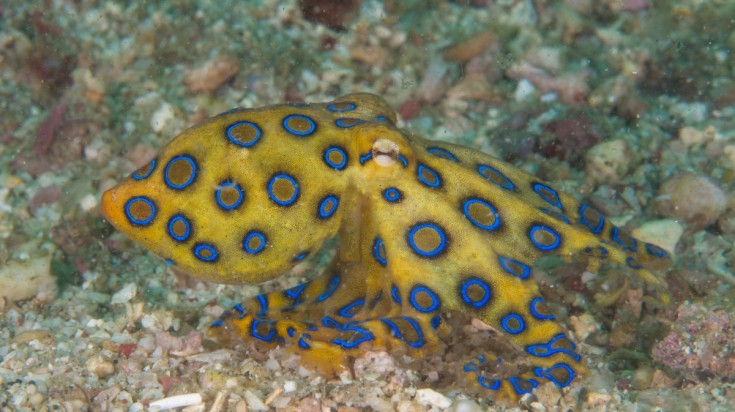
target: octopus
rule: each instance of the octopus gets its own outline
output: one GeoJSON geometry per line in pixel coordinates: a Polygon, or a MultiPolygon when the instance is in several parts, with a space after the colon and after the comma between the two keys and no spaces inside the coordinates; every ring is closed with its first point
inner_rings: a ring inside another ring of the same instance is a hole
{"type": "Polygon", "coordinates": [[[533,263],[547,254],[585,261],[592,271],[605,261],[624,265],[647,279],[657,279],[650,270],[664,267],[671,257],[663,248],[633,238],[608,221],[602,213],[509,164],[474,149],[418,137],[396,126],[396,114],[380,96],[359,92],[322,104],[287,104],[228,111],[197,124],[176,137],[151,161],[102,196],[102,214],[119,230],[185,272],[204,280],[221,283],[259,283],[278,277],[317,252],[326,240],[338,237],[338,247],[332,262],[309,282],[281,291],[263,294],[232,307],[210,326],[211,335],[225,344],[244,341],[283,346],[299,353],[305,365],[326,375],[346,371],[355,357],[375,348],[405,352],[417,358],[436,350],[448,327],[445,314],[458,310],[491,326],[523,350],[531,367],[510,377],[496,371],[501,356],[482,355],[467,359],[462,372],[473,386],[499,398],[514,399],[549,381],[564,389],[587,370],[577,348],[548,307],[531,272],[533,263]]]}

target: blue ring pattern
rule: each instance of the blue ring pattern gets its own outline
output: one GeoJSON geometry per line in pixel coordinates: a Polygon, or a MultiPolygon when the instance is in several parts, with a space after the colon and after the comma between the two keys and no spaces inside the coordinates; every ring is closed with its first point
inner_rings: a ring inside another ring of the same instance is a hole
{"type": "Polygon", "coordinates": [[[124,209],[125,214],[129,222],[134,225],[139,226],[146,226],[150,224],[155,217],[157,212],[155,203],[148,198],[141,196],[130,198],[126,203],[124,209]],[[150,209],[150,214],[147,218],[143,219],[136,219],[129,210],[135,202],[142,202],[146,204],[150,209]]]}
{"type": "Polygon", "coordinates": [[[508,333],[512,335],[517,335],[525,330],[525,322],[521,315],[514,313],[510,313],[502,318],[501,323],[501,327],[508,333]],[[514,321],[518,323],[516,326],[512,326],[510,323],[514,321]]]}
{"type": "Polygon", "coordinates": [[[549,342],[541,344],[529,345],[525,350],[531,355],[537,357],[548,357],[558,353],[562,353],[568,355],[576,361],[579,362],[582,357],[573,351],[576,349],[576,345],[570,340],[567,337],[563,332],[554,336],[549,342]],[[571,349],[557,347],[553,346],[562,338],[568,342],[571,349]]]}
{"type": "Polygon", "coordinates": [[[365,302],[364,298],[359,298],[340,309],[338,313],[341,317],[350,318],[354,317],[362,306],[364,306],[365,302]]]}
{"type": "Polygon", "coordinates": [[[309,252],[307,251],[303,251],[305,252],[302,252],[293,259],[293,262],[299,262],[306,258],[309,254],[309,252]]]}
{"type": "Polygon", "coordinates": [[[267,243],[267,239],[265,235],[257,230],[252,230],[245,235],[243,242],[243,248],[245,252],[251,255],[254,255],[259,253],[265,249],[267,243]],[[261,242],[257,246],[253,247],[250,246],[250,242],[256,238],[261,242]]]}
{"type": "Polygon", "coordinates": [[[560,246],[561,242],[561,237],[558,232],[551,228],[547,226],[540,224],[536,224],[530,227],[529,234],[529,238],[535,247],[542,251],[550,251],[556,249],[560,246]],[[536,234],[542,232],[554,237],[554,241],[548,244],[543,244],[539,242],[535,239],[536,234]]]}
{"type": "Polygon", "coordinates": [[[178,242],[184,242],[188,240],[191,234],[191,225],[188,219],[181,215],[175,215],[168,221],[167,229],[169,236],[178,242]],[[174,225],[178,222],[184,223],[185,229],[185,233],[181,235],[177,235],[174,230],[174,225]]]}
{"type": "Polygon", "coordinates": [[[472,277],[463,282],[460,288],[460,294],[464,302],[465,303],[477,309],[484,307],[490,300],[492,296],[491,286],[486,282],[476,277],[472,277]],[[468,293],[471,286],[479,286],[483,291],[483,296],[478,300],[473,300],[468,293]]]}
{"type": "Polygon", "coordinates": [[[275,203],[281,206],[290,206],[297,200],[300,193],[299,185],[295,179],[291,176],[287,174],[283,173],[278,173],[271,178],[267,187],[268,193],[271,200],[275,203]],[[273,191],[273,187],[278,179],[283,179],[288,181],[292,185],[293,191],[291,198],[284,200],[278,199],[273,191]]]}
{"type": "Polygon", "coordinates": [[[578,212],[579,216],[579,223],[585,226],[593,233],[598,234],[603,229],[605,222],[605,217],[599,212],[586,204],[581,204],[578,212]],[[593,212],[596,216],[597,222],[590,221],[586,213],[588,211],[593,212]]]}
{"type": "Polygon", "coordinates": [[[409,231],[407,236],[409,245],[414,252],[420,256],[430,258],[434,257],[445,251],[447,244],[447,238],[443,229],[436,224],[429,222],[423,222],[425,223],[420,223],[412,227],[409,231]],[[434,250],[426,251],[419,248],[416,244],[414,238],[420,229],[431,228],[439,237],[440,243],[434,250]]]}
{"type": "Polygon", "coordinates": [[[423,164],[419,164],[417,168],[417,176],[419,180],[423,184],[428,187],[435,188],[440,187],[442,183],[439,174],[433,169],[423,164]],[[430,175],[431,179],[427,179],[424,175],[424,171],[430,175]]]}
{"type": "Polygon", "coordinates": [[[300,137],[304,137],[308,136],[312,134],[316,131],[316,123],[310,118],[304,115],[296,114],[286,116],[281,123],[285,130],[292,134],[300,137]],[[301,120],[306,121],[309,125],[308,129],[303,131],[292,128],[288,123],[292,120],[301,120]]]}
{"type": "Polygon", "coordinates": [[[501,219],[498,213],[496,208],[488,202],[482,199],[476,198],[471,198],[464,202],[463,209],[464,216],[475,226],[481,229],[491,231],[497,229],[501,223],[501,219]],[[492,224],[486,225],[478,221],[470,215],[469,210],[470,206],[474,204],[480,204],[486,207],[491,211],[494,216],[494,221],[492,224]]]}
{"type": "Polygon", "coordinates": [[[220,184],[215,193],[215,199],[219,207],[226,211],[230,211],[235,209],[240,206],[244,198],[244,193],[240,186],[236,183],[229,181],[225,181],[220,184]],[[222,190],[231,187],[238,193],[238,198],[233,204],[229,205],[226,204],[221,200],[222,190]]]}
{"type": "Polygon", "coordinates": [[[340,285],[341,279],[340,274],[335,274],[330,280],[324,291],[316,298],[316,302],[322,302],[331,297],[340,285]]]}
{"type": "Polygon", "coordinates": [[[549,368],[545,369],[541,368],[536,368],[535,371],[536,375],[540,378],[544,378],[552,382],[559,387],[563,388],[571,384],[574,379],[576,374],[572,368],[568,364],[564,363],[558,363],[553,366],[549,368]],[[557,370],[562,369],[567,373],[568,377],[565,381],[560,381],[553,375],[553,371],[557,370]]]}
{"type": "Polygon", "coordinates": [[[333,216],[337,209],[339,204],[339,200],[336,196],[332,195],[328,195],[321,201],[318,210],[318,214],[320,218],[325,219],[329,218],[333,216]]]}
{"type": "Polygon", "coordinates": [[[351,102],[333,102],[327,105],[327,109],[332,112],[337,113],[348,112],[353,110],[357,107],[355,103],[351,102]],[[343,108],[339,108],[335,106],[337,104],[346,104],[347,106],[343,108]]]}
{"type": "Polygon", "coordinates": [[[275,335],[275,329],[270,328],[267,335],[263,335],[258,332],[258,325],[262,323],[269,325],[272,325],[273,321],[260,319],[253,319],[251,326],[251,336],[260,340],[267,342],[271,342],[275,335]]]}
{"type": "Polygon", "coordinates": [[[373,255],[376,260],[381,266],[385,267],[387,264],[387,258],[384,244],[381,238],[379,236],[375,238],[374,243],[372,250],[373,255]]]}
{"type": "Polygon", "coordinates": [[[249,148],[255,145],[259,141],[262,136],[262,131],[258,125],[252,122],[246,121],[239,121],[234,123],[227,128],[226,133],[228,140],[233,143],[241,147],[249,148]],[[233,129],[241,125],[251,126],[256,132],[255,137],[251,140],[247,142],[240,141],[232,135],[233,129]]]}
{"type": "Polygon", "coordinates": [[[389,187],[383,191],[383,196],[385,200],[392,203],[396,203],[401,201],[402,199],[402,195],[401,191],[394,187],[389,187]]]}
{"type": "Polygon", "coordinates": [[[405,316],[400,316],[399,318],[405,321],[414,328],[417,336],[416,340],[412,342],[408,342],[405,337],[401,332],[397,324],[392,320],[388,318],[380,318],[381,321],[386,324],[390,327],[395,337],[406,343],[408,345],[414,348],[419,348],[423,346],[425,342],[422,331],[420,327],[415,320],[409,317],[405,316]]]}
{"type": "Polygon", "coordinates": [[[215,247],[209,244],[199,243],[194,246],[193,251],[194,256],[199,260],[205,262],[209,263],[214,262],[219,258],[218,253],[215,247]],[[205,252],[205,251],[209,253],[209,256],[206,256],[201,253],[205,252]]]}
{"type": "Polygon", "coordinates": [[[443,159],[452,161],[456,163],[460,163],[457,157],[446,149],[439,147],[430,147],[426,149],[430,153],[435,156],[443,159]]]}
{"type": "Polygon", "coordinates": [[[151,175],[154,170],[157,163],[157,162],[156,158],[152,159],[148,166],[148,170],[143,175],[139,174],[140,169],[137,170],[131,174],[131,177],[136,180],[143,180],[147,178],[151,175]]]}
{"type": "Polygon", "coordinates": [[[613,226],[611,230],[611,240],[619,244],[623,249],[635,252],[637,249],[637,242],[636,238],[630,236],[620,231],[618,227],[613,226]],[[626,238],[630,241],[630,244],[625,244],[626,238]]]}
{"type": "Polygon", "coordinates": [[[167,164],[165,168],[163,173],[164,179],[165,184],[169,187],[176,190],[182,190],[192,184],[196,177],[198,169],[196,163],[192,157],[187,155],[179,155],[172,158],[167,164]],[[169,173],[169,169],[174,163],[180,161],[184,161],[188,162],[191,168],[191,172],[190,175],[184,183],[178,184],[174,184],[170,179],[168,175],[169,173]]]}
{"type": "Polygon", "coordinates": [[[402,300],[401,293],[397,286],[394,283],[391,288],[391,297],[396,303],[401,304],[402,304],[402,300]]]}
{"type": "Polygon", "coordinates": [[[549,186],[545,184],[536,182],[532,184],[533,191],[537,193],[541,198],[543,200],[553,206],[563,210],[563,206],[557,191],[549,186]]]}
{"type": "Polygon", "coordinates": [[[359,125],[365,123],[365,121],[361,119],[355,118],[340,118],[335,121],[335,125],[340,128],[351,128],[359,125]]]}
{"type": "Polygon", "coordinates": [[[440,301],[437,295],[431,290],[427,287],[423,285],[416,285],[411,291],[409,298],[409,302],[414,309],[420,312],[429,313],[439,308],[440,304],[440,301]],[[425,307],[419,305],[417,299],[417,295],[422,292],[426,294],[432,301],[430,305],[425,307]]]}
{"type": "Polygon", "coordinates": [[[523,280],[527,279],[531,275],[531,270],[529,266],[517,260],[501,256],[499,256],[499,262],[503,268],[506,272],[523,280]]]}
{"type": "Polygon", "coordinates": [[[542,313],[538,310],[537,305],[546,303],[542,297],[536,297],[532,299],[529,306],[530,312],[534,318],[541,320],[554,320],[555,316],[552,314],[546,314],[542,313]]]}
{"type": "Polygon", "coordinates": [[[324,151],[323,158],[324,162],[330,167],[334,169],[339,171],[344,170],[347,164],[348,160],[347,153],[343,148],[336,146],[331,146],[324,151]],[[342,157],[342,162],[335,162],[330,159],[330,155],[335,152],[340,154],[342,157]]]}
{"type": "Polygon", "coordinates": [[[515,189],[516,185],[506,176],[497,169],[487,165],[483,164],[478,164],[477,169],[478,173],[484,178],[504,189],[511,190],[515,189]],[[492,175],[491,177],[487,174],[489,171],[492,175]],[[497,181],[496,178],[502,181],[502,183],[497,181]]]}

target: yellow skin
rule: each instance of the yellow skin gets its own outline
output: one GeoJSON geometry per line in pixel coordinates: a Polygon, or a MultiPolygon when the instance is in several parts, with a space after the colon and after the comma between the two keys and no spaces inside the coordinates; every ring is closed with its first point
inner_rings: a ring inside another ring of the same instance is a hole
{"type": "Polygon", "coordinates": [[[530,267],[538,257],[550,254],[587,260],[592,270],[603,260],[626,264],[651,280],[655,277],[642,267],[669,260],[668,254],[656,246],[639,242],[619,231],[598,212],[508,164],[473,149],[422,139],[395,127],[396,115],[379,96],[355,93],[325,104],[281,105],[223,113],[185,131],[160,152],[155,160],[103,195],[102,208],[107,219],[121,231],[190,274],[209,281],[225,283],[256,283],[275,278],[319,248],[323,241],[339,234],[340,250],[322,277],[288,290],[260,296],[230,310],[214,323],[211,332],[225,343],[233,337],[271,344],[286,344],[300,353],[306,364],[328,375],[350,367],[349,359],[369,348],[405,349],[417,357],[434,350],[445,327],[440,314],[450,310],[468,313],[502,332],[528,353],[532,369],[517,376],[498,377],[489,372],[502,360],[494,356],[469,359],[464,369],[472,383],[510,399],[530,391],[547,378],[563,388],[584,370],[574,346],[546,306],[530,273],[530,267]]]}

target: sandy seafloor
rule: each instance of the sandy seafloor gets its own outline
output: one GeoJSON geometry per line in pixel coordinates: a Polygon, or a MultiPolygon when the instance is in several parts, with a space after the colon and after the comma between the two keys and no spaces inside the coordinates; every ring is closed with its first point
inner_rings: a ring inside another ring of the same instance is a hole
{"type": "MultiPolygon", "coordinates": [[[[735,2],[724,0],[655,1],[651,0],[473,0],[343,1],[339,7],[356,9],[327,21],[339,31],[303,18],[298,2],[274,0],[230,2],[160,1],[137,2],[12,0],[0,3],[0,411],[142,411],[155,401],[180,394],[200,394],[204,402],[187,411],[287,411],[432,410],[475,411],[504,408],[534,410],[714,411],[735,409],[735,343],[734,266],[735,214],[732,191],[735,175],[735,2]],[[334,248],[329,248],[280,279],[261,286],[226,286],[204,283],[176,272],[105,223],[98,208],[101,193],[153,157],[175,135],[203,118],[234,107],[252,107],[283,102],[322,102],[357,90],[379,94],[400,111],[402,126],[425,137],[468,145],[504,159],[597,206],[627,230],[673,251],[675,266],[658,274],[665,282],[665,293],[652,291],[625,268],[604,265],[597,275],[584,272],[584,265],[542,261],[533,272],[548,302],[580,347],[592,373],[561,392],[547,384],[518,404],[502,405],[469,387],[459,371],[468,354],[484,351],[514,352],[497,334],[460,316],[451,318],[458,329],[442,352],[417,361],[400,354],[372,352],[356,360],[354,375],[328,380],[299,366],[298,359],[279,348],[270,352],[249,345],[230,349],[205,339],[206,328],[224,308],[259,293],[296,285],[323,267],[334,248]]],[[[330,1],[302,2],[330,7],[330,1]]]]}

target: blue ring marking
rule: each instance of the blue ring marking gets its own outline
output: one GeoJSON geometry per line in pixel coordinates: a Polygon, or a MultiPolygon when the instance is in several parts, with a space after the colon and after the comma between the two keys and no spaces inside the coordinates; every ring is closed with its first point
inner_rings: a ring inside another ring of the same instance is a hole
{"type": "Polygon", "coordinates": [[[339,286],[341,281],[341,278],[339,274],[335,274],[330,280],[326,288],[316,299],[317,302],[322,302],[332,296],[339,286]]]}
{"type": "Polygon", "coordinates": [[[333,102],[327,105],[327,109],[333,112],[337,113],[348,112],[353,110],[357,107],[355,103],[351,102],[333,102]],[[339,108],[335,106],[337,104],[346,104],[347,106],[343,108],[339,108]]]}
{"type": "Polygon", "coordinates": [[[348,161],[348,157],[346,151],[339,147],[335,146],[331,146],[324,151],[323,155],[323,159],[326,164],[330,167],[334,169],[339,171],[344,170],[346,166],[348,161]],[[336,152],[342,155],[342,161],[338,163],[334,162],[330,159],[330,154],[336,152]]]}
{"type": "Polygon", "coordinates": [[[414,319],[406,316],[400,316],[399,318],[405,321],[411,325],[414,329],[417,335],[417,339],[415,341],[411,342],[406,341],[397,324],[388,318],[380,318],[381,321],[390,327],[392,332],[396,338],[404,342],[408,345],[415,348],[419,348],[423,346],[425,342],[420,326],[416,323],[414,319]]]}
{"type": "Polygon", "coordinates": [[[321,201],[318,210],[318,214],[320,218],[325,219],[329,218],[333,216],[337,209],[339,204],[339,200],[336,196],[332,195],[328,195],[321,201]]]}
{"type": "Polygon", "coordinates": [[[555,211],[545,208],[540,208],[540,211],[561,221],[567,224],[570,224],[570,220],[563,214],[557,211],[555,211]]]}
{"type": "Polygon", "coordinates": [[[563,210],[563,206],[557,191],[549,186],[542,183],[537,182],[532,184],[533,191],[537,193],[541,198],[543,200],[553,206],[563,210]]]}
{"type": "Polygon", "coordinates": [[[297,136],[303,137],[308,136],[314,133],[316,129],[316,123],[310,118],[304,115],[297,114],[293,114],[285,117],[282,122],[282,125],[288,132],[297,136]],[[288,125],[289,121],[294,119],[298,119],[305,120],[310,126],[308,130],[301,131],[294,129],[288,125]]]}
{"type": "Polygon", "coordinates": [[[491,231],[497,229],[501,223],[501,219],[498,213],[496,208],[488,202],[484,200],[477,198],[472,198],[464,202],[463,208],[463,212],[465,217],[475,226],[482,229],[491,231]],[[469,211],[470,205],[478,203],[486,207],[491,211],[494,216],[494,223],[487,225],[485,225],[476,220],[470,215],[469,211]]]}
{"type": "Polygon", "coordinates": [[[557,334],[547,343],[531,345],[527,346],[526,351],[531,355],[537,357],[548,357],[558,353],[566,354],[578,362],[581,360],[581,356],[574,352],[576,345],[570,340],[567,337],[564,333],[557,334]],[[572,349],[560,348],[554,347],[554,344],[561,339],[565,339],[570,345],[572,349]]]}
{"type": "Polygon", "coordinates": [[[445,251],[447,244],[447,237],[443,230],[436,224],[429,222],[425,222],[413,226],[408,233],[408,242],[413,251],[420,256],[430,258],[438,255],[445,251]],[[419,249],[415,242],[414,238],[419,230],[423,229],[425,228],[429,228],[439,235],[440,241],[439,245],[434,250],[426,251],[419,249]]]}
{"type": "Polygon", "coordinates": [[[214,321],[210,326],[211,327],[219,327],[223,325],[223,321],[218,319],[219,320],[214,321]]]}
{"type": "Polygon", "coordinates": [[[660,247],[656,245],[649,243],[645,242],[645,247],[648,253],[659,258],[668,258],[671,256],[670,255],[667,251],[660,247]]]}
{"type": "Polygon", "coordinates": [[[360,156],[359,158],[359,162],[362,166],[363,165],[373,157],[372,151],[360,156]]]}
{"type": "Polygon", "coordinates": [[[437,329],[440,325],[442,321],[442,319],[440,315],[437,315],[433,317],[430,322],[433,329],[437,329]]]}
{"type": "Polygon", "coordinates": [[[400,202],[402,199],[402,195],[401,191],[394,187],[389,187],[383,191],[383,196],[386,201],[393,203],[400,202]]]}
{"type": "Polygon", "coordinates": [[[525,322],[521,315],[514,313],[510,313],[502,318],[501,323],[502,328],[508,333],[512,335],[517,335],[525,330],[525,322]],[[514,320],[518,322],[518,326],[514,328],[509,325],[514,320]]]}
{"type": "Polygon", "coordinates": [[[396,303],[401,304],[402,302],[401,293],[397,286],[396,285],[392,285],[391,290],[391,297],[396,303]]]}
{"type": "Polygon", "coordinates": [[[355,316],[360,307],[364,306],[365,300],[362,298],[360,298],[344,306],[338,313],[341,316],[347,318],[351,318],[355,316]],[[356,308],[359,308],[353,313],[349,313],[356,308]]]}
{"type": "Polygon", "coordinates": [[[633,269],[638,270],[643,268],[643,266],[639,263],[637,261],[633,256],[628,256],[626,260],[626,262],[627,266],[633,269]]]}
{"type": "Polygon", "coordinates": [[[260,316],[264,315],[268,310],[269,304],[267,295],[263,294],[261,294],[256,297],[259,302],[261,307],[261,311],[257,313],[260,316]]]}
{"type": "Polygon", "coordinates": [[[384,267],[387,265],[387,260],[386,255],[385,246],[381,238],[379,236],[375,238],[374,243],[372,250],[373,255],[380,265],[384,267]]]}
{"type": "Polygon", "coordinates": [[[288,326],[286,331],[288,336],[291,337],[293,337],[295,333],[296,330],[295,329],[293,326],[288,326]]]}
{"type": "Polygon", "coordinates": [[[492,291],[490,285],[484,281],[475,277],[473,277],[468,279],[461,285],[460,290],[460,294],[464,302],[465,303],[479,309],[485,306],[490,300],[492,296],[492,291]],[[472,300],[468,293],[469,288],[473,286],[479,286],[483,290],[484,294],[479,300],[472,300]]]}
{"type": "Polygon", "coordinates": [[[215,193],[215,198],[217,203],[219,207],[226,211],[233,210],[240,206],[244,198],[244,193],[240,186],[236,183],[229,181],[225,181],[220,184],[215,193]],[[238,195],[238,199],[231,205],[227,205],[222,201],[221,196],[223,189],[227,188],[232,187],[237,191],[238,195]]]}
{"type": "Polygon", "coordinates": [[[563,388],[571,384],[574,379],[577,376],[572,367],[565,363],[558,363],[553,366],[549,368],[545,369],[539,367],[534,369],[535,374],[540,378],[544,378],[552,382],[559,387],[563,388]],[[566,371],[568,375],[568,379],[564,381],[560,381],[553,375],[553,371],[557,370],[562,369],[566,371]]]}
{"type": "Polygon", "coordinates": [[[322,319],[322,325],[327,328],[341,330],[343,326],[343,325],[331,317],[329,316],[324,316],[322,319]]]}
{"type": "Polygon", "coordinates": [[[300,348],[305,349],[309,349],[312,347],[306,342],[306,338],[307,339],[311,340],[311,336],[312,335],[304,333],[300,338],[298,344],[300,348]]]}
{"type": "Polygon", "coordinates": [[[429,187],[435,188],[440,187],[442,183],[439,175],[436,171],[429,167],[422,164],[417,165],[417,176],[420,182],[429,187]],[[432,177],[431,181],[424,176],[424,172],[426,172],[432,177]]]}
{"type": "Polygon", "coordinates": [[[402,163],[404,168],[406,168],[408,165],[408,161],[404,155],[400,154],[398,156],[399,161],[402,163]]]}
{"type": "Polygon", "coordinates": [[[245,235],[243,242],[243,248],[248,254],[253,255],[257,254],[264,250],[266,246],[267,240],[266,236],[262,233],[258,231],[252,230],[245,235]],[[254,237],[260,240],[260,244],[252,249],[249,244],[254,237]]]}
{"type": "Polygon", "coordinates": [[[586,204],[581,204],[578,212],[579,218],[578,222],[583,225],[587,227],[591,232],[596,234],[600,232],[603,228],[605,223],[605,217],[598,211],[586,204]],[[597,222],[590,221],[585,213],[588,211],[595,213],[596,215],[597,222]]]}
{"type": "Polygon", "coordinates": [[[291,176],[287,174],[283,173],[278,173],[272,177],[268,184],[267,189],[270,199],[275,203],[281,206],[289,206],[293,204],[297,199],[300,193],[299,185],[295,179],[291,176]],[[273,191],[273,187],[277,180],[284,179],[288,181],[292,186],[293,190],[293,194],[290,199],[285,200],[281,200],[276,197],[273,191]]]}
{"type": "Polygon", "coordinates": [[[503,268],[506,272],[523,280],[527,279],[531,275],[531,270],[529,266],[519,261],[507,257],[499,256],[499,262],[503,268]]]}
{"type": "Polygon", "coordinates": [[[350,336],[350,340],[339,339],[339,338],[333,340],[333,343],[337,344],[347,349],[350,349],[356,347],[360,344],[367,341],[373,340],[374,338],[373,334],[369,330],[360,327],[354,324],[347,324],[343,326],[343,330],[349,332],[354,332],[350,336]],[[360,336],[355,340],[355,336],[360,336]],[[354,334],[355,331],[358,334],[354,334]]]}
{"type": "Polygon", "coordinates": [[[228,140],[233,143],[241,147],[249,148],[255,145],[259,141],[262,136],[262,131],[258,125],[252,122],[246,121],[239,121],[234,123],[227,128],[226,133],[228,140]],[[247,142],[243,142],[239,140],[232,135],[232,130],[241,125],[246,125],[251,127],[256,130],[256,135],[251,141],[247,142]]]}
{"type": "Polygon", "coordinates": [[[269,324],[267,325],[272,325],[272,321],[260,319],[253,319],[251,326],[251,336],[266,342],[271,342],[275,334],[275,329],[271,328],[270,329],[267,335],[261,335],[257,330],[258,325],[262,323],[269,324]]]}
{"type": "Polygon", "coordinates": [[[167,265],[171,266],[175,264],[175,262],[171,259],[166,259],[165,262],[167,265]]]}
{"type": "Polygon", "coordinates": [[[174,215],[168,222],[167,230],[170,237],[179,242],[184,242],[190,238],[191,232],[191,226],[190,222],[186,218],[181,215],[174,215]],[[175,234],[174,229],[174,224],[178,222],[182,222],[185,227],[185,233],[179,236],[175,234]]]}
{"type": "Polygon", "coordinates": [[[293,262],[299,262],[306,258],[309,254],[309,252],[307,251],[303,251],[305,252],[302,252],[293,259],[293,262]]]}
{"type": "Polygon", "coordinates": [[[618,227],[613,226],[611,232],[611,240],[612,240],[622,246],[623,249],[631,251],[637,251],[637,240],[633,237],[629,236],[624,233],[621,233],[618,227]],[[625,244],[625,237],[627,237],[631,241],[630,245],[625,244]],[[621,238],[621,234],[624,237],[624,238],[621,238]]]}
{"type": "Polygon", "coordinates": [[[538,386],[538,382],[533,379],[526,380],[516,377],[512,377],[507,379],[512,385],[517,393],[520,395],[530,393],[538,386]],[[530,384],[531,388],[527,390],[520,387],[520,383],[523,381],[530,384]]]}
{"type": "Polygon", "coordinates": [[[497,390],[499,389],[501,385],[501,381],[498,379],[494,379],[494,381],[492,384],[488,383],[484,376],[480,375],[477,379],[478,382],[481,387],[491,390],[497,390]]]}
{"type": "Polygon", "coordinates": [[[416,285],[411,291],[409,298],[410,303],[413,308],[419,312],[428,313],[438,309],[440,305],[440,301],[437,295],[431,290],[427,287],[423,285],[416,285]],[[430,297],[432,301],[430,305],[426,307],[420,306],[417,301],[417,294],[422,292],[430,297]]]}
{"type": "Polygon", "coordinates": [[[150,224],[153,220],[157,212],[154,202],[146,197],[138,196],[139,197],[134,197],[127,201],[124,208],[125,214],[130,223],[137,226],[145,226],[150,224]],[[135,202],[142,202],[146,204],[150,209],[150,214],[147,218],[143,219],[138,219],[134,218],[130,211],[130,209],[135,202]]]}
{"type": "Polygon", "coordinates": [[[169,187],[173,189],[180,190],[184,189],[190,185],[194,181],[198,171],[196,163],[193,158],[187,155],[179,155],[174,157],[169,161],[165,167],[163,175],[165,184],[169,187]],[[191,168],[191,172],[189,178],[183,183],[178,185],[171,182],[168,176],[169,169],[174,163],[180,161],[184,161],[188,162],[191,168]]]}
{"type": "Polygon", "coordinates": [[[516,185],[506,176],[497,169],[487,165],[483,164],[478,164],[477,169],[478,173],[484,178],[504,189],[511,190],[515,189],[516,185]],[[500,181],[496,180],[497,177],[500,181]]]}
{"type": "Polygon", "coordinates": [[[365,123],[365,121],[361,119],[355,118],[340,118],[335,121],[335,125],[338,127],[343,128],[351,128],[359,125],[365,123]]]}
{"type": "Polygon", "coordinates": [[[139,169],[135,171],[131,174],[131,177],[136,180],[142,180],[147,178],[151,175],[154,170],[157,163],[157,161],[154,157],[150,162],[148,166],[148,170],[143,175],[139,174],[139,173],[141,169],[139,169]]]}
{"type": "Polygon", "coordinates": [[[297,300],[301,295],[308,284],[304,283],[285,290],[284,289],[283,294],[290,298],[294,300],[297,300]]]}
{"type": "Polygon", "coordinates": [[[561,243],[561,236],[556,231],[549,227],[541,224],[536,224],[530,227],[529,234],[529,238],[535,247],[542,251],[550,251],[555,249],[559,247],[561,243]],[[539,232],[543,232],[549,234],[554,237],[554,241],[549,244],[542,244],[536,241],[535,236],[539,232]]]}
{"type": "Polygon", "coordinates": [[[427,151],[435,156],[443,159],[452,161],[458,163],[459,163],[459,161],[457,157],[447,150],[443,148],[439,147],[430,147],[426,149],[428,150],[427,151]]]}
{"type": "Polygon", "coordinates": [[[245,311],[241,304],[237,303],[239,304],[234,305],[233,308],[234,309],[240,313],[244,318],[245,312],[245,311]]]}
{"type": "Polygon", "coordinates": [[[545,303],[543,297],[536,297],[532,299],[529,306],[530,312],[534,318],[541,320],[555,320],[555,316],[552,314],[543,314],[537,309],[537,305],[545,303]]]}
{"type": "Polygon", "coordinates": [[[209,244],[199,243],[194,246],[193,251],[195,257],[201,261],[209,263],[216,261],[219,258],[218,253],[215,247],[209,244]],[[210,252],[210,256],[203,256],[201,252],[206,251],[210,252]]]}

